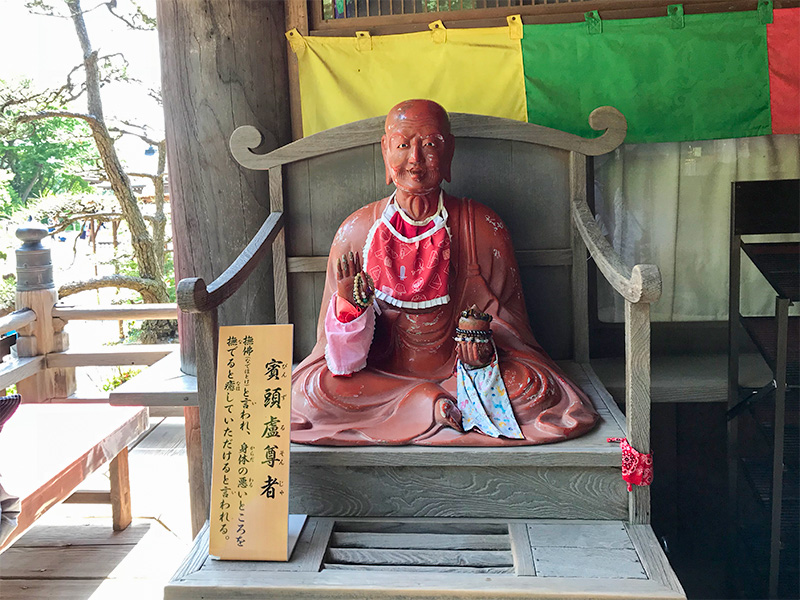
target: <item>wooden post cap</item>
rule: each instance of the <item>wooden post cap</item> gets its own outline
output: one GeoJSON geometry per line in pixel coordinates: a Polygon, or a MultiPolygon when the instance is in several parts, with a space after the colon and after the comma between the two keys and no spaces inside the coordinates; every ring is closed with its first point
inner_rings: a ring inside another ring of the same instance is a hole
{"type": "Polygon", "coordinates": [[[50,249],[42,245],[42,241],[48,234],[48,230],[43,227],[32,226],[17,228],[16,237],[23,242],[22,246],[16,250],[17,264],[17,291],[22,292],[49,289],[54,288],[53,273],[50,249]]]}
{"type": "Polygon", "coordinates": [[[28,250],[42,248],[41,241],[43,239],[48,235],[48,230],[43,227],[30,226],[32,227],[21,227],[16,230],[16,237],[23,242],[22,249],[28,250]]]}

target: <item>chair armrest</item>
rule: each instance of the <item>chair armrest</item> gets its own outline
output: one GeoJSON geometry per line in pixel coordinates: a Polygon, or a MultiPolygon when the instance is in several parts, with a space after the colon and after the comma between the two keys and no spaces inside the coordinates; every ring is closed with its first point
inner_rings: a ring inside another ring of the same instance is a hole
{"type": "Polygon", "coordinates": [[[604,236],[584,198],[576,197],[573,201],[573,220],[585,244],[601,272],[616,291],[631,303],[653,303],[659,299],[662,289],[661,275],[657,266],[650,264],[638,264],[629,268],[604,236]]]}
{"type": "Polygon", "coordinates": [[[176,293],[178,305],[183,312],[206,312],[216,308],[237,291],[253,271],[269,247],[283,227],[284,216],[282,212],[272,212],[265,221],[260,229],[247,246],[233,263],[216,279],[208,287],[202,278],[185,278],[179,282],[176,293]]]}

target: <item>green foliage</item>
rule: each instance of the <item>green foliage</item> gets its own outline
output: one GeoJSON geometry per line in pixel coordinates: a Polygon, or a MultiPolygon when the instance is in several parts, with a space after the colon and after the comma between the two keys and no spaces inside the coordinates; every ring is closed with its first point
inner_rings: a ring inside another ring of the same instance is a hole
{"type": "Polygon", "coordinates": [[[117,373],[106,380],[102,387],[103,391],[112,391],[141,372],[141,369],[124,369],[121,367],[117,367],[117,373]]]}
{"type": "Polygon", "coordinates": [[[14,179],[14,174],[9,171],[4,169],[0,169],[0,218],[9,216],[13,213],[14,207],[13,197],[10,191],[10,182],[14,179]]]}
{"type": "Polygon", "coordinates": [[[176,286],[173,253],[171,252],[167,252],[165,257],[164,268],[164,280],[166,284],[171,302],[177,302],[176,295],[176,286]]]}
{"type": "Polygon", "coordinates": [[[16,276],[12,273],[4,274],[0,278],[0,314],[7,312],[13,311],[15,306],[16,276]]]}
{"type": "Polygon", "coordinates": [[[2,110],[0,117],[0,169],[13,174],[12,178],[1,183],[5,202],[0,194],[0,209],[6,215],[26,204],[28,198],[62,193],[87,192],[92,189],[80,173],[95,169],[99,157],[87,124],[79,119],[56,117],[23,123],[16,120],[19,115],[44,110],[61,110],[61,106],[41,103],[41,97],[33,92],[30,80],[12,85],[0,79],[0,103],[2,110]]]}
{"type": "Polygon", "coordinates": [[[138,266],[133,255],[132,251],[128,252],[117,251],[114,257],[107,263],[112,265],[116,273],[123,275],[138,276],[138,266]]]}

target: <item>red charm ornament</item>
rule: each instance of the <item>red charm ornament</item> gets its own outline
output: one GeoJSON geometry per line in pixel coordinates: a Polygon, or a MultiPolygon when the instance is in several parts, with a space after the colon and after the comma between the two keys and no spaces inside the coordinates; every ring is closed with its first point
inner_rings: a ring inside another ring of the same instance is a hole
{"type": "Polygon", "coordinates": [[[653,480],[653,461],[652,454],[644,454],[634,449],[625,438],[607,438],[607,442],[620,443],[620,447],[622,452],[622,478],[627,484],[628,491],[632,491],[632,485],[647,486],[651,484],[653,480]]]}

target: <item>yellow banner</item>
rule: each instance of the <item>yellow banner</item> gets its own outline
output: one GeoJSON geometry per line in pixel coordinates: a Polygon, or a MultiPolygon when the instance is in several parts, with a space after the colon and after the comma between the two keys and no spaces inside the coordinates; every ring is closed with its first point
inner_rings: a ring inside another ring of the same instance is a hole
{"type": "Polygon", "coordinates": [[[294,29],[286,35],[298,58],[304,135],[370,117],[384,115],[398,102],[413,98],[428,98],[440,103],[447,111],[473,113],[525,121],[527,117],[523,69],[520,41],[513,27],[458,29],[445,29],[441,22],[431,23],[429,32],[371,37],[368,32],[358,32],[355,37],[343,38],[314,36],[303,37],[294,29]]]}
{"type": "Polygon", "coordinates": [[[288,524],[291,391],[292,325],[220,326],[213,456],[209,554],[221,559],[286,561],[289,557],[288,524]]]}

